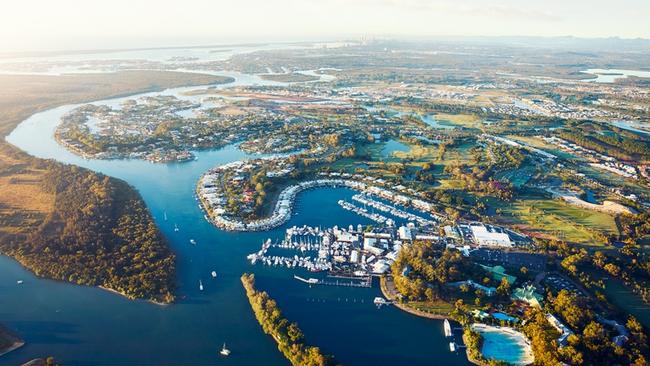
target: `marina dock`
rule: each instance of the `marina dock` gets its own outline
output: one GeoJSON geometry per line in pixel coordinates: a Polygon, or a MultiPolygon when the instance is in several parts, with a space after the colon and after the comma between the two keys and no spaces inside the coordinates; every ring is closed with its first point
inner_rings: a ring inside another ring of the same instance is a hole
{"type": "Polygon", "coordinates": [[[296,275],[293,275],[294,279],[312,285],[340,286],[347,287],[370,288],[372,285],[372,277],[369,276],[361,278],[355,282],[354,279],[343,280],[342,278],[332,277],[328,277],[328,279],[320,279],[312,278],[306,279],[296,275]]]}

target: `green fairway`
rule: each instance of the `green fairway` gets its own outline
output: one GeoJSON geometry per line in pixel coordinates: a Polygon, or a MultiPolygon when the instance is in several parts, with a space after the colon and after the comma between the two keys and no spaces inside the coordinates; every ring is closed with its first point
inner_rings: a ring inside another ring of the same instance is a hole
{"type": "Polygon", "coordinates": [[[501,208],[506,220],[511,219],[514,224],[524,225],[528,230],[565,240],[591,246],[600,246],[604,245],[602,234],[619,234],[613,217],[604,213],[575,207],[558,200],[547,200],[531,198],[522,198],[501,208]]]}

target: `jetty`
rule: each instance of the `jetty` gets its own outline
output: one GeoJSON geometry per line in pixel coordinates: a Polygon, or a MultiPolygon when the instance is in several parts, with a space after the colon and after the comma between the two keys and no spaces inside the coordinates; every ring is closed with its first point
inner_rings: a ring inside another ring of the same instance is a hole
{"type": "Polygon", "coordinates": [[[372,278],[369,276],[359,279],[342,280],[339,278],[322,279],[312,278],[306,279],[300,276],[294,275],[294,279],[307,284],[312,285],[340,286],[346,287],[369,288],[372,286],[372,278]]]}

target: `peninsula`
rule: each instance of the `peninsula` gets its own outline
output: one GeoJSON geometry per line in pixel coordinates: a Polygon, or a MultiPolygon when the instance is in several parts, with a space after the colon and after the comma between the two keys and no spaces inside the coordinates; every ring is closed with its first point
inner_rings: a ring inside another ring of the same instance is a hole
{"type": "MultiPolygon", "coordinates": [[[[125,182],[84,169],[32,157],[3,141],[0,144],[0,253],[13,257],[24,266],[39,276],[93,286],[99,286],[119,292],[130,298],[140,298],[165,303],[173,301],[175,258],[155,224],[139,194],[125,182]]],[[[5,86],[0,93],[0,136],[5,137],[20,122],[33,113],[65,104],[82,102],[174,87],[224,82],[223,78],[191,73],[147,71],[132,71],[110,74],[96,74],[55,76],[1,75],[0,84],[5,86]]]]}

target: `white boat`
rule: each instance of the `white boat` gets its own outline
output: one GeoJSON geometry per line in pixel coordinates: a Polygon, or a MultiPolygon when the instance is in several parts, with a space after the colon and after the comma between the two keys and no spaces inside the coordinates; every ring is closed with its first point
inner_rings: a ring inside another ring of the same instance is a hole
{"type": "Polygon", "coordinates": [[[190,243],[193,245],[196,245],[196,241],[194,239],[190,239],[190,243]]]}
{"type": "Polygon", "coordinates": [[[199,280],[199,287],[200,291],[203,291],[203,285],[201,280],[199,280]]]}
{"type": "Polygon", "coordinates": [[[222,349],[220,350],[220,354],[223,356],[229,356],[231,352],[230,350],[226,348],[226,344],[224,342],[222,349]]]}
{"type": "Polygon", "coordinates": [[[216,271],[212,271],[211,274],[214,279],[215,277],[216,279],[217,275],[216,271]]]}
{"type": "Polygon", "coordinates": [[[453,335],[452,332],[450,324],[447,318],[446,320],[445,318],[444,323],[444,331],[445,337],[450,337],[453,335]]]}
{"type": "Polygon", "coordinates": [[[449,347],[451,352],[455,352],[456,350],[456,344],[454,342],[450,342],[449,345],[449,347]]]}
{"type": "Polygon", "coordinates": [[[19,280],[18,279],[17,284],[22,284],[23,282],[23,280],[19,280]]]}
{"type": "Polygon", "coordinates": [[[174,227],[174,231],[177,232],[179,231],[179,229],[177,225],[175,223],[174,227]]]}
{"type": "Polygon", "coordinates": [[[164,215],[164,220],[167,221],[167,215],[165,210],[164,215]]]}
{"type": "Polygon", "coordinates": [[[384,298],[380,297],[375,297],[373,303],[374,301],[374,304],[379,306],[382,305],[387,305],[388,303],[384,298]]]}

